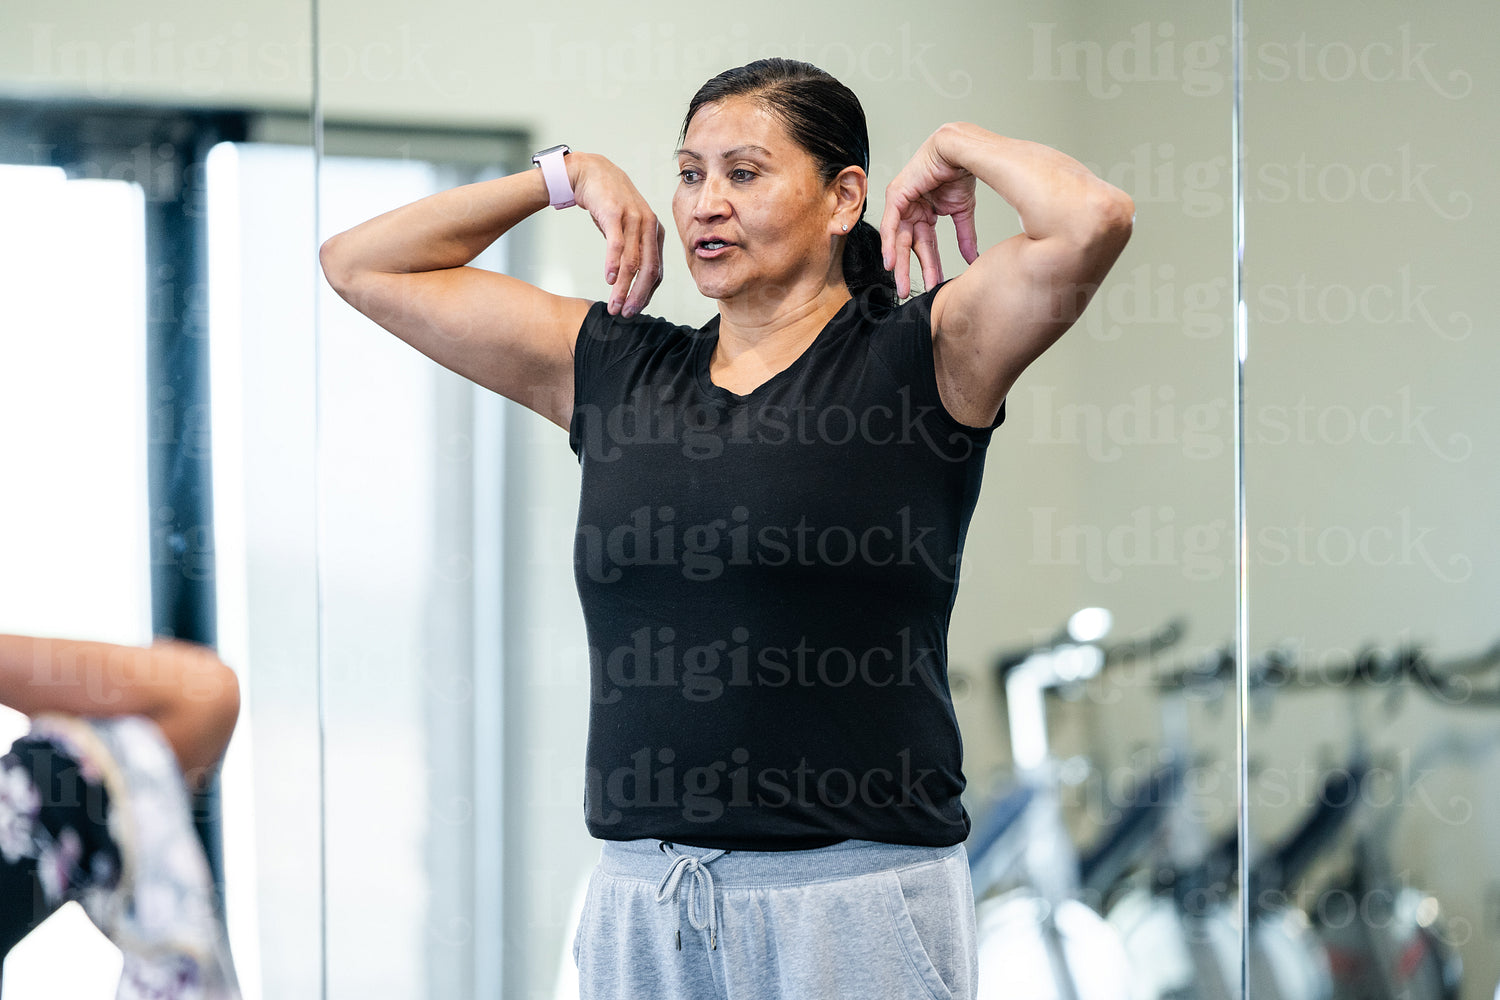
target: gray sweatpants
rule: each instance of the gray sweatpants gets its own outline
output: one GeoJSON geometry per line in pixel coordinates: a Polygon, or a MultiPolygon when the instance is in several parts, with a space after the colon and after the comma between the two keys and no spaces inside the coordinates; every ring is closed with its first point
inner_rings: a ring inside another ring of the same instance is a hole
{"type": "Polygon", "coordinates": [[[967,856],[962,845],[934,848],[851,840],[820,849],[784,852],[724,852],[647,840],[605,842],[600,861],[591,876],[574,947],[582,1000],[833,1000],[972,999],[975,995],[976,946],[974,905],[967,856]]]}

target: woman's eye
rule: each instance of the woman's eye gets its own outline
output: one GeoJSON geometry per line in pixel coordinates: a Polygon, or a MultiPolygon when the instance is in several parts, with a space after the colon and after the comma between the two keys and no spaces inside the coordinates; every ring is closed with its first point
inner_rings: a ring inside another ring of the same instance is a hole
{"type": "Polygon", "coordinates": [[[740,168],[731,171],[731,177],[735,180],[751,180],[754,176],[753,172],[747,169],[740,168]]]}
{"type": "Polygon", "coordinates": [[[696,170],[689,168],[680,171],[680,177],[683,182],[688,183],[692,183],[697,180],[698,174],[696,170]]]}

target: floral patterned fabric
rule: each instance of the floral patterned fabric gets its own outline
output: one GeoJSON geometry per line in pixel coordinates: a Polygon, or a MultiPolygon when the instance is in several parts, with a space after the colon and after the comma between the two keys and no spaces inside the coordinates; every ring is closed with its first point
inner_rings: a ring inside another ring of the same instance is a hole
{"type": "Polygon", "coordinates": [[[240,996],[211,876],[192,824],[187,790],[173,753],[154,724],[142,718],[83,719],[50,715],[35,718],[30,736],[16,743],[0,770],[0,956],[65,901],[76,898],[93,923],[125,954],[116,1000],[239,1000],[240,996]]]}
{"type": "Polygon", "coordinates": [[[30,736],[18,740],[0,760],[0,908],[0,957],[65,902],[77,898],[88,887],[112,887],[118,883],[121,868],[119,851],[108,831],[109,796],[101,775],[89,764],[74,757],[57,741],[30,736]]]}

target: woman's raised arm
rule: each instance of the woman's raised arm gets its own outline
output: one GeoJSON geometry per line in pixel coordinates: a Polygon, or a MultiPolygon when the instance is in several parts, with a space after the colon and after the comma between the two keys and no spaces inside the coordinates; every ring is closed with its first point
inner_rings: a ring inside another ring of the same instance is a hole
{"type": "MultiPolygon", "coordinates": [[[[325,241],[319,257],[330,285],[352,306],[436,362],[543,415],[566,429],[571,419],[573,396],[572,349],[590,301],[553,295],[512,277],[465,265],[525,217],[548,206],[548,192],[540,171],[534,170],[444,191],[384,214],[325,241]]],[[[572,151],[564,158],[579,207],[586,209],[606,239],[606,282],[611,285],[610,313],[639,313],[661,282],[664,228],[624,172],[602,156],[572,151]]]]}
{"type": "Polygon", "coordinates": [[[943,280],[933,226],[941,215],[953,217],[961,252],[972,267],[938,291],[932,313],[935,364],[944,405],[960,422],[981,426],[990,423],[1018,375],[1076,321],[1128,241],[1133,225],[1134,203],[1126,193],[1097,177],[1071,156],[1037,143],[1000,136],[966,122],[943,125],[923,145],[888,187],[881,231],[887,269],[894,268],[899,294],[907,294],[910,253],[916,252],[928,288],[943,280]],[[1023,232],[979,254],[974,222],[975,178],[999,193],[1020,215],[1023,232]]]}

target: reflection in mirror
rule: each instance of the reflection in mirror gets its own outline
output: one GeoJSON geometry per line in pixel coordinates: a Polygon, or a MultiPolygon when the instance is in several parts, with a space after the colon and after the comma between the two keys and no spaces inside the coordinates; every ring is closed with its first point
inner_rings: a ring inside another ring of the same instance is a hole
{"type": "MultiPolygon", "coordinates": [[[[312,424],[312,274],[304,265],[313,244],[309,6],[146,2],[110,9],[22,2],[7,5],[0,60],[0,194],[5,202],[5,318],[0,336],[0,459],[8,473],[0,510],[0,630],[138,644],[163,634],[214,645],[238,674],[242,703],[238,729],[216,788],[196,801],[198,826],[221,884],[245,995],[310,995],[320,977],[317,844],[316,647],[312,531],[312,424]],[[299,393],[295,369],[300,357],[308,374],[299,393]]],[[[70,905],[26,937],[5,961],[4,998],[114,996],[122,959],[70,905]]]]}
{"type": "Polygon", "coordinates": [[[1500,977],[1500,861],[1494,842],[1500,661],[1497,657],[1495,475],[1500,448],[1491,378],[1499,360],[1491,262],[1496,258],[1494,99],[1500,85],[1490,43],[1500,25],[1494,7],[1471,2],[1437,13],[1383,2],[1351,12],[1250,0],[1246,10],[1246,292],[1251,338],[1246,384],[1252,708],[1249,726],[1253,927],[1283,916],[1303,948],[1257,956],[1276,977],[1253,996],[1489,1000],[1500,977]]]}
{"type": "MultiPolygon", "coordinates": [[[[665,223],[677,179],[677,130],[693,90],[718,71],[772,54],[813,61],[851,86],[868,112],[871,145],[869,221],[879,220],[885,186],[940,123],[960,120],[1062,149],[1135,198],[1136,234],[1081,321],[1016,384],[989,454],[949,633],[949,678],[963,739],[972,864],[985,951],[996,968],[1041,970],[1037,995],[1235,994],[1233,693],[1221,650],[1233,637],[1229,120],[1231,68],[1224,10],[1164,18],[1145,5],[945,3],[929,15],[879,3],[854,23],[832,12],[780,2],[748,16],[631,18],[600,4],[517,16],[495,6],[322,3],[322,103],[329,120],[382,127],[388,144],[324,163],[322,237],[349,226],[331,203],[370,214],[457,179],[462,158],[423,143],[520,133],[522,154],[559,143],[605,155],[625,171],[665,223]],[[1108,635],[1070,636],[1060,629],[1080,607],[1111,612],[1108,635]]],[[[472,391],[325,295],[322,381],[327,670],[329,689],[329,981],[338,995],[397,981],[410,995],[567,996],[576,987],[570,943],[599,846],[581,822],[590,656],[572,572],[580,470],[561,429],[527,410],[472,391]],[[394,851],[396,884],[369,878],[368,854],[394,851]]],[[[542,212],[513,229],[502,251],[512,273],[558,294],[603,299],[604,244],[585,212],[542,212]]],[[[716,311],[697,291],[669,224],[665,277],[648,311],[697,327],[716,311]]],[[[977,220],[982,248],[1020,232],[1015,212],[981,184],[977,220]]],[[[947,221],[939,230],[947,275],[963,268],[947,221]]],[[[1028,996],[1002,977],[983,995],[1028,996]]]]}

